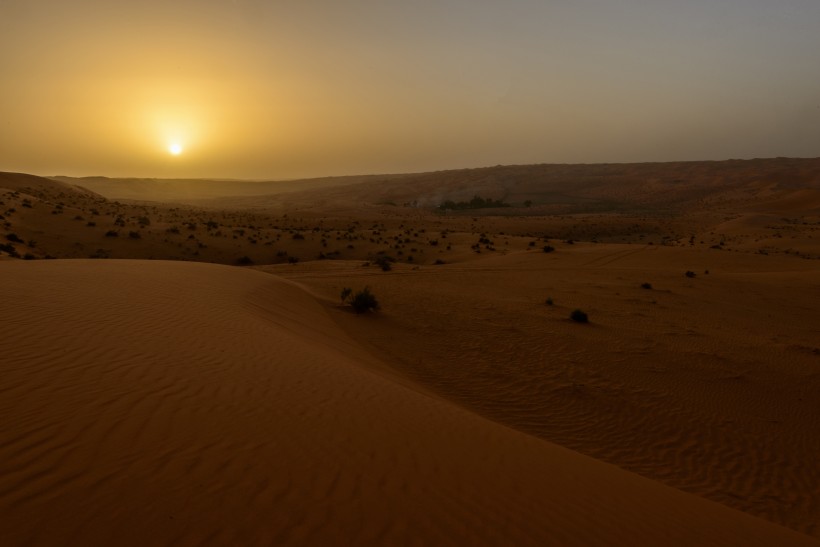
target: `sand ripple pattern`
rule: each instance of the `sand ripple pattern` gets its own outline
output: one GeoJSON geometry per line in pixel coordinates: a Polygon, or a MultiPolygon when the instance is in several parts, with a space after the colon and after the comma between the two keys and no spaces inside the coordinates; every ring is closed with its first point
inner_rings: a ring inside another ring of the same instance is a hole
{"type": "Polygon", "coordinates": [[[810,538],[685,494],[478,417],[443,400],[402,387],[367,369],[372,359],[336,327],[313,297],[268,274],[221,266],[186,263],[74,260],[0,263],[0,318],[5,342],[0,361],[0,544],[5,545],[531,545],[602,545],[663,538],[688,544],[763,545],[814,545],[810,538]]]}

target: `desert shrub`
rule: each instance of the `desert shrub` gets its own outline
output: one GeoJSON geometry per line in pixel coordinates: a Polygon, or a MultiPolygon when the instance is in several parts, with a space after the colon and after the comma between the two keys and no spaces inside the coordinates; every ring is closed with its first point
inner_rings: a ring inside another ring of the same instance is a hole
{"type": "Polygon", "coordinates": [[[32,260],[36,259],[36,256],[30,253],[25,253],[25,254],[23,257],[24,260],[32,260]]]}
{"type": "Polygon", "coordinates": [[[391,263],[395,261],[392,257],[385,255],[380,255],[372,261],[377,265],[384,271],[391,271],[392,267],[391,263]]]}
{"type": "Polygon", "coordinates": [[[588,323],[588,314],[579,309],[576,309],[571,312],[570,317],[571,320],[580,323],[588,323]]]}
{"type": "Polygon", "coordinates": [[[88,227],[94,227],[96,226],[96,222],[92,221],[88,221],[86,225],[88,227]]]}
{"type": "Polygon", "coordinates": [[[23,243],[23,241],[17,234],[13,233],[10,233],[6,235],[6,239],[9,241],[16,243],[23,243]]]}
{"type": "Polygon", "coordinates": [[[348,298],[349,298],[352,293],[352,289],[347,287],[346,287],[342,289],[340,293],[340,297],[343,304],[348,298]]]}
{"type": "Polygon", "coordinates": [[[547,299],[545,301],[545,305],[549,306],[553,306],[554,305],[554,301],[552,297],[547,297],[547,299]]]}
{"type": "Polygon", "coordinates": [[[288,259],[288,263],[293,264],[299,263],[297,262],[299,261],[298,257],[294,256],[289,256],[288,259]]]}
{"type": "Polygon", "coordinates": [[[366,287],[352,295],[349,299],[350,304],[356,313],[364,313],[371,310],[377,310],[379,307],[376,297],[371,293],[368,287],[366,287]]]}
{"type": "Polygon", "coordinates": [[[434,265],[442,265],[446,262],[440,259],[436,259],[434,262],[434,265]]]}
{"type": "Polygon", "coordinates": [[[555,250],[554,247],[550,246],[551,245],[547,245],[543,247],[543,252],[545,253],[549,253],[554,251],[555,250]]]}
{"type": "Polygon", "coordinates": [[[238,259],[237,260],[237,264],[242,265],[249,265],[253,264],[253,260],[249,257],[247,256],[243,256],[238,259]]]}
{"type": "Polygon", "coordinates": [[[110,230],[105,233],[105,237],[118,237],[119,235],[120,234],[116,231],[114,230],[110,230]]]}
{"type": "Polygon", "coordinates": [[[652,289],[652,285],[650,283],[646,282],[645,282],[641,284],[641,288],[646,289],[652,289]]]}
{"type": "Polygon", "coordinates": [[[135,231],[129,231],[129,238],[136,239],[141,239],[141,235],[139,232],[135,231]]]}
{"type": "Polygon", "coordinates": [[[696,277],[696,276],[695,272],[691,271],[687,271],[686,270],[685,275],[687,278],[692,278],[696,277]]]}

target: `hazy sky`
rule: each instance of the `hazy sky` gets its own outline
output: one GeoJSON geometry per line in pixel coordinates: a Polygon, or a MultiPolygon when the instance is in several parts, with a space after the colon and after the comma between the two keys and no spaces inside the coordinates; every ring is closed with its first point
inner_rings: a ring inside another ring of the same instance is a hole
{"type": "Polygon", "coordinates": [[[820,3],[816,0],[439,0],[435,1],[317,0],[0,0],[0,170],[73,175],[283,178],[337,174],[400,172],[519,163],[655,161],[820,155],[820,3]],[[183,147],[180,155],[168,153],[172,143],[183,147]]]}

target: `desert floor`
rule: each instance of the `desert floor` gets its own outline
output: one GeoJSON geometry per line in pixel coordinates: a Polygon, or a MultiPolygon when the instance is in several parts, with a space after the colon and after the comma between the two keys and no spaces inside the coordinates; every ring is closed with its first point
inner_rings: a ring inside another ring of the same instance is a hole
{"type": "Polygon", "coordinates": [[[164,202],[149,202],[152,180],[126,196],[116,194],[128,181],[78,181],[1,173],[0,319],[7,342],[0,358],[0,541],[4,545],[384,544],[589,545],[816,545],[820,536],[820,259],[820,161],[767,160],[762,163],[606,168],[623,195],[598,182],[598,167],[584,167],[576,185],[558,180],[569,168],[472,171],[379,179],[311,181],[303,192],[293,183],[279,194],[230,196],[215,182],[200,196],[181,183],[165,187],[164,202]],[[508,208],[442,212],[418,203],[434,189],[450,189],[453,200],[503,187],[509,199],[535,202],[508,208]],[[342,290],[367,288],[379,299],[380,310],[357,315],[339,299],[342,290]],[[588,324],[568,319],[575,308],[588,313],[588,324]]]}

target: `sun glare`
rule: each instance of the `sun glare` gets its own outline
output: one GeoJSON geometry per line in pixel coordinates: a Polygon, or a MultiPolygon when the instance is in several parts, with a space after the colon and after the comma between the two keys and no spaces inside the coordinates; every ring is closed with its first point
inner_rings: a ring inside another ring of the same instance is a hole
{"type": "Polygon", "coordinates": [[[168,149],[170,153],[171,154],[176,156],[182,153],[183,149],[181,145],[177,143],[173,143],[169,145],[168,149]]]}

